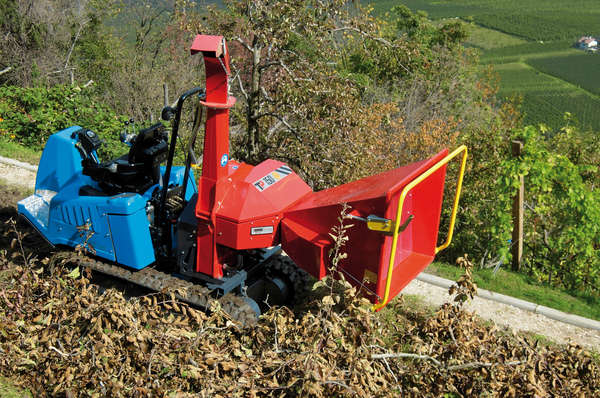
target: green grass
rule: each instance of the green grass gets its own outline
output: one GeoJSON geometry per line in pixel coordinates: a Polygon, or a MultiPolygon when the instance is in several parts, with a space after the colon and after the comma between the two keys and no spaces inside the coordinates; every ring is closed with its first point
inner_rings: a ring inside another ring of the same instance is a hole
{"type": "Polygon", "coordinates": [[[31,393],[27,390],[22,389],[15,386],[10,380],[0,376],[0,397],[5,398],[30,398],[32,397],[31,393]]]}
{"type": "Polygon", "coordinates": [[[29,163],[34,165],[38,164],[41,156],[41,152],[24,146],[12,141],[9,139],[4,137],[0,137],[0,156],[6,157],[18,160],[29,163]]]}
{"type": "MultiPolygon", "coordinates": [[[[502,294],[518,298],[566,312],[593,319],[600,320],[600,297],[568,292],[542,284],[525,275],[501,269],[494,275],[491,269],[477,269],[473,274],[478,287],[502,294]]],[[[463,274],[463,270],[456,266],[444,263],[433,263],[426,271],[448,279],[455,280],[463,274]]]]}
{"type": "Polygon", "coordinates": [[[519,46],[527,43],[525,40],[496,30],[487,28],[474,24],[469,24],[469,37],[466,43],[467,46],[476,47],[485,50],[491,50],[499,48],[512,47],[519,46]]]}
{"type": "Polygon", "coordinates": [[[496,64],[520,62],[533,58],[566,55],[580,55],[583,51],[573,48],[573,41],[569,40],[564,41],[546,42],[542,43],[536,42],[526,42],[522,44],[510,45],[503,47],[497,47],[484,50],[481,55],[480,62],[484,64],[496,64]]]}
{"type": "Polygon", "coordinates": [[[527,63],[536,69],[547,74],[554,76],[580,87],[592,93],[600,95],[600,79],[598,75],[600,71],[600,54],[588,54],[582,51],[577,51],[577,54],[572,54],[561,56],[546,57],[527,60],[527,63]]]}

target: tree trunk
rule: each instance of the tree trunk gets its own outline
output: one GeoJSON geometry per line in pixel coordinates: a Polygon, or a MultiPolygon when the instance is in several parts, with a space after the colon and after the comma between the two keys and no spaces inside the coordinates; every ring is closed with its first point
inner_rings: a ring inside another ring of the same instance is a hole
{"type": "Polygon", "coordinates": [[[252,60],[251,79],[251,86],[248,95],[247,122],[248,122],[248,148],[247,148],[249,160],[256,161],[260,150],[260,142],[259,138],[260,133],[259,129],[258,118],[260,114],[260,87],[261,73],[260,66],[262,46],[258,42],[257,38],[255,38],[253,43],[252,50],[253,56],[252,60]]]}

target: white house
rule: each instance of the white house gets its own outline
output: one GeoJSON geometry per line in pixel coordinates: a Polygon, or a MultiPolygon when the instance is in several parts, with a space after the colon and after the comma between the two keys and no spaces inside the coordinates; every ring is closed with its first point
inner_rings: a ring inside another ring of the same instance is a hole
{"type": "Polygon", "coordinates": [[[576,46],[579,48],[584,49],[588,49],[597,48],[598,46],[598,42],[596,38],[589,36],[582,36],[577,42],[576,46]]]}

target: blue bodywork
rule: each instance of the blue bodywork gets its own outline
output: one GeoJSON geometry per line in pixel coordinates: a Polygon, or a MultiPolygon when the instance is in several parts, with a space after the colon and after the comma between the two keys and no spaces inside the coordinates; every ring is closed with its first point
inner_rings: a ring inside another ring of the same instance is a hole
{"type": "MultiPolygon", "coordinates": [[[[153,193],[159,186],[158,184],[151,187],[142,194],[134,193],[123,193],[112,196],[79,196],[80,188],[87,185],[100,191],[98,183],[88,176],[82,174],[82,156],[76,146],[79,141],[74,134],[80,127],[74,126],[51,135],[43,152],[39,165],[34,194],[18,202],[18,210],[52,245],[63,245],[75,248],[79,245],[87,245],[95,255],[134,269],[141,269],[153,263],[156,259],[150,231],[152,216],[147,207],[153,193]]],[[[168,185],[182,185],[184,177],[184,167],[172,167],[168,185]]],[[[189,200],[197,191],[193,173],[190,171],[185,200],[189,200]]],[[[161,173],[166,172],[161,166],[161,173]]]]}

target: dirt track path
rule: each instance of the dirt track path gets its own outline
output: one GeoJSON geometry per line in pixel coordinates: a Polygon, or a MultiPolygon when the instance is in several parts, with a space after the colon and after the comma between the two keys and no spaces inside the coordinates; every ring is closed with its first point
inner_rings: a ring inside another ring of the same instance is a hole
{"type": "MultiPolygon", "coordinates": [[[[577,343],[585,347],[600,351],[600,331],[588,330],[548,318],[540,314],[536,314],[507,305],[477,297],[466,306],[467,310],[474,312],[484,319],[490,320],[500,327],[516,331],[524,331],[545,336],[550,340],[560,343],[577,343]]],[[[448,290],[419,281],[414,279],[404,290],[402,294],[416,295],[422,298],[425,302],[435,306],[439,306],[448,300],[448,290]]],[[[0,163],[0,178],[5,184],[18,186],[22,188],[33,190],[35,182],[35,173],[24,169],[2,163],[0,163]]]]}
{"type": "Polygon", "coordinates": [[[34,172],[21,168],[5,164],[0,162],[0,180],[7,185],[16,186],[27,189],[33,190],[35,185],[35,178],[36,176],[34,172]]]}
{"type": "MultiPolygon", "coordinates": [[[[512,306],[476,297],[464,307],[469,311],[474,312],[482,318],[494,322],[498,327],[516,331],[524,331],[544,336],[558,343],[566,343],[573,342],[600,352],[600,331],[585,329],[548,318],[542,315],[523,310],[512,306]]],[[[449,299],[447,289],[414,280],[403,290],[402,294],[416,295],[422,298],[425,302],[438,307],[449,299]]]]}

